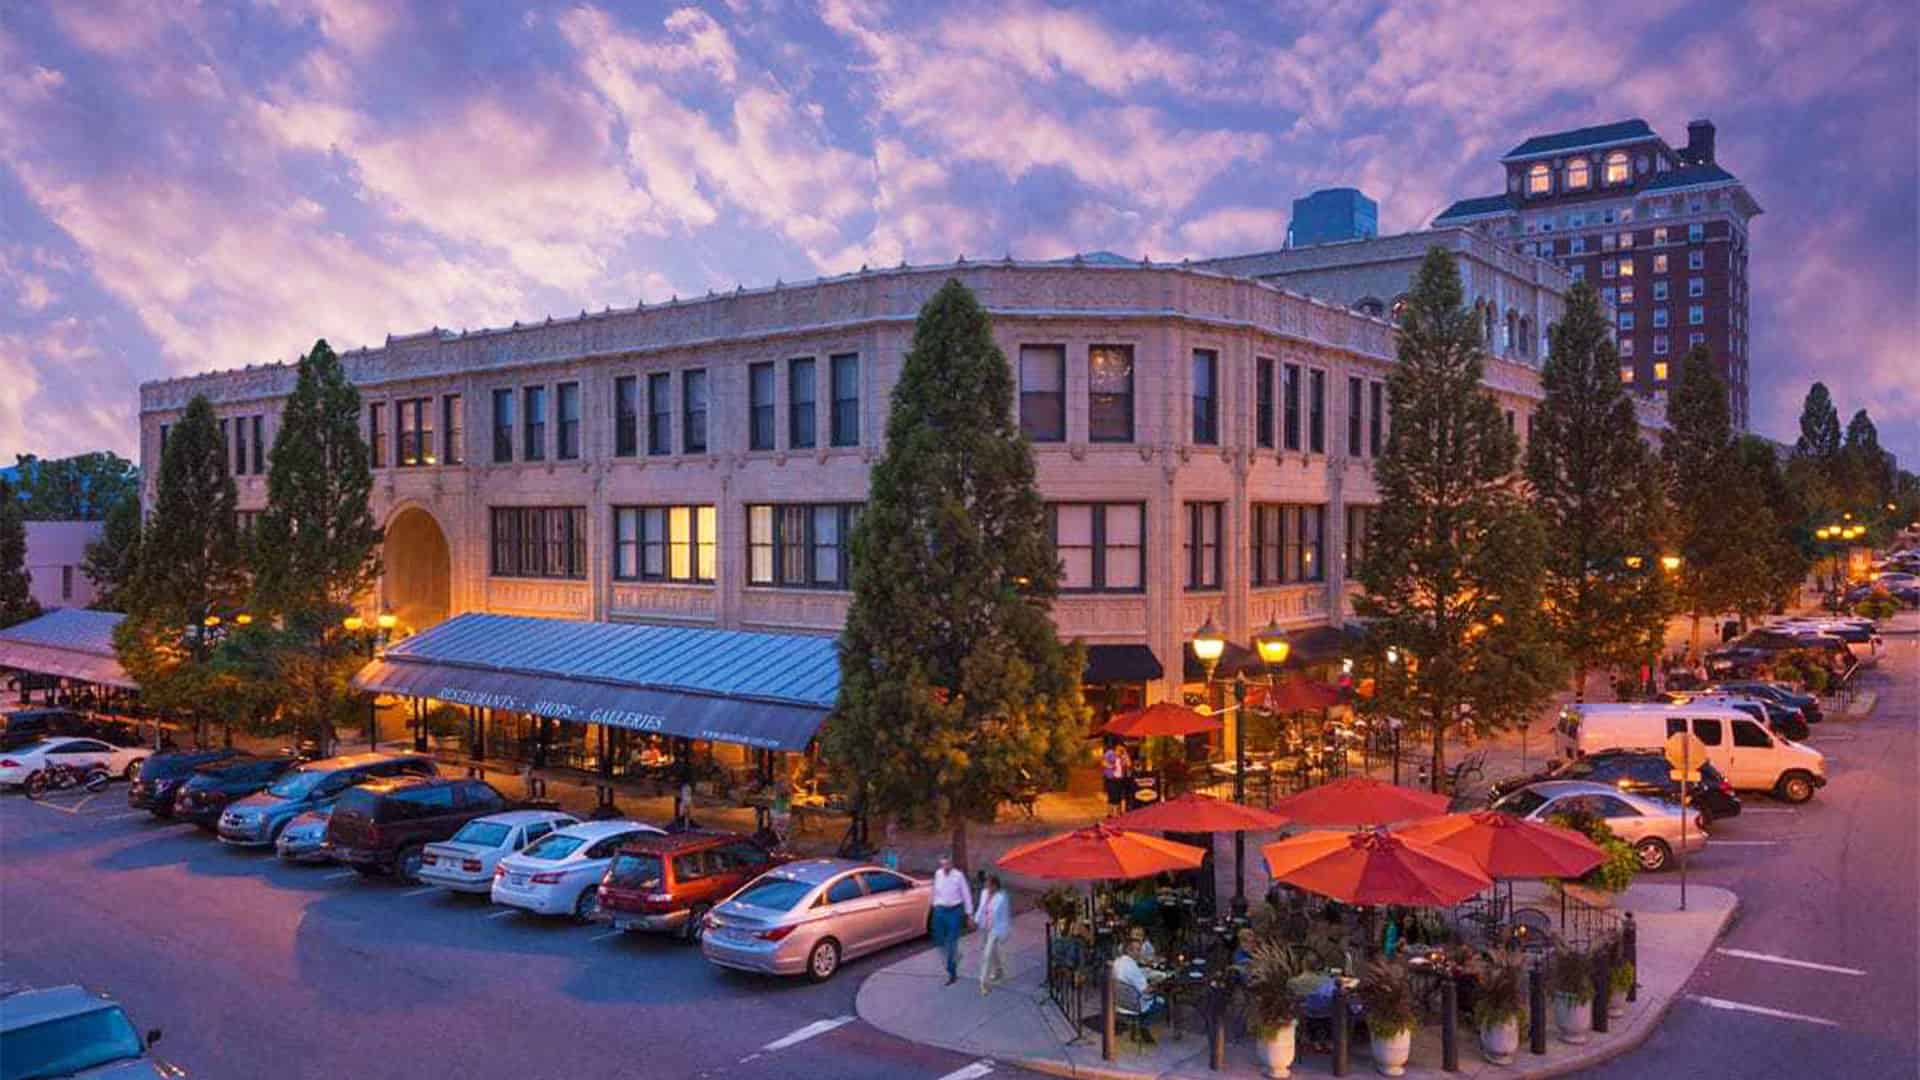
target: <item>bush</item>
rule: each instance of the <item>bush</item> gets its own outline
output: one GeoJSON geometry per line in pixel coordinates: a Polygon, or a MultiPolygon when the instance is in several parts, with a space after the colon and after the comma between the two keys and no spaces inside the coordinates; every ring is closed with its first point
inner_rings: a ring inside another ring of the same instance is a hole
{"type": "Polygon", "coordinates": [[[1882,589],[1875,589],[1854,606],[1854,614],[1878,621],[1896,616],[1900,609],[1900,604],[1890,593],[1882,589]]]}
{"type": "Polygon", "coordinates": [[[1365,1011],[1369,1032],[1376,1038],[1389,1038],[1414,1028],[1418,1022],[1415,1004],[1408,973],[1404,966],[1394,961],[1380,960],[1368,965],[1360,980],[1357,992],[1365,1011]]]}
{"type": "Polygon", "coordinates": [[[1586,1003],[1592,1001],[1594,990],[1594,971],[1591,959],[1584,951],[1563,945],[1555,950],[1548,964],[1548,986],[1553,993],[1564,995],[1579,1003],[1586,1003]]]}
{"type": "Polygon", "coordinates": [[[1495,1027],[1509,1020],[1521,1020],[1526,1014],[1526,995],[1524,967],[1520,955],[1512,950],[1501,949],[1474,963],[1472,967],[1477,983],[1471,1020],[1477,1028],[1486,1029],[1495,1027]]]}
{"type": "Polygon", "coordinates": [[[1574,881],[1579,885],[1612,893],[1624,892],[1638,874],[1639,864],[1632,847],[1617,837],[1600,817],[1581,812],[1553,815],[1551,823],[1583,833],[1602,850],[1604,857],[1600,864],[1574,881]]]}
{"type": "Polygon", "coordinates": [[[1622,962],[1611,970],[1610,981],[1610,988],[1613,992],[1623,994],[1629,991],[1635,985],[1636,971],[1634,964],[1622,962]]]}
{"type": "Polygon", "coordinates": [[[1826,693],[1831,684],[1830,674],[1825,668],[1814,664],[1808,664],[1802,670],[1802,682],[1808,693],[1817,695],[1826,693]]]}

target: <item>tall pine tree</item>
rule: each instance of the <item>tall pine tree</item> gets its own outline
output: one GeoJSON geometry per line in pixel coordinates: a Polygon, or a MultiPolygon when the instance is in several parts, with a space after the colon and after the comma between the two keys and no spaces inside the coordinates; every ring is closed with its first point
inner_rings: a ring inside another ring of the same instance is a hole
{"type": "Polygon", "coordinates": [[[138,572],[142,525],[140,499],[137,488],[120,496],[108,510],[100,539],[87,546],[81,570],[95,587],[96,597],[92,607],[98,610],[125,612],[131,599],[131,589],[138,572]]]}
{"type": "Polygon", "coordinates": [[[0,628],[17,624],[40,614],[40,607],[31,594],[31,580],[26,564],[26,546],[25,517],[20,496],[4,477],[0,477],[0,628]]]}
{"type": "Polygon", "coordinates": [[[1816,381],[1810,388],[1803,402],[1803,407],[1799,422],[1800,434],[1795,447],[1795,454],[1823,461],[1829,461],[1841,448],[1842,432],[1837,413],[1828,388],[1821,382],[1816,381]]]}
{"type": "Polygon", "coordinates": [[[1392,646],[1411,658],[1404,678],[1381,679],[1377,692],[1382,709],[1420,725],[1432,739],[1434,789],[1441,787],[1447,733],[1468,715],[1485,727],[1500,728],[1525,722],[1563,679],[1564,663],[1541,609],[1547,543],[1545,529],[1517,492],[1517,440],[1482,382],[1484,363],[1479,327],[1464,306],[1461,282],[1452,255],[1435,247],[1425,257],[1401,318],[1397,362],[1388,383],[1394,410],[1387,446],[1375,469],[1381,500],[1359,576],[1365,590],[1356,607],[1375,622],[1371,632],[1378,647],[1392,646]]]}
{"type": "Polygon", "coordinates": [[[1035,480],[1031,449],[1014,422],[1013,381],[1006,357],[991,338],[989,316],[966,287],[950,279],[923,307],[892,398],[884,455],[872,468],[869,501],[852,533],[853,598],[841,640],[841,690],[824,739],[829,766],[858,792],[869,813],[952,830],[955,861],[965,865],[967,822],[990,822],[1003,795],[1021,785],[1023,772],[1043,779],[1060,776],[1088,717],[1080,692],[1085,650],[1061,643],[1048,614],[1060,574],[1035,480]]]}
{"type": "Polygon", "coordinates": [[[1589,671],[1631,666],[1659,654],[1667,618],[1667,595],[1660,578],[1658,550],[1662,496],[1655,456],[1640,434],[1636,411],[1619,377],[1619,357],[1593,287],[1579,281],[1568,294],[1565,317],[1549,330],[1550,348],[1540,376],[1545,396],[1532,418],[1525,467],[1536,509],[1554,540],[1547,551],[1544,590],[1551,625],[1571,664],[1576,699],[1582,698],[1589,671]]]}

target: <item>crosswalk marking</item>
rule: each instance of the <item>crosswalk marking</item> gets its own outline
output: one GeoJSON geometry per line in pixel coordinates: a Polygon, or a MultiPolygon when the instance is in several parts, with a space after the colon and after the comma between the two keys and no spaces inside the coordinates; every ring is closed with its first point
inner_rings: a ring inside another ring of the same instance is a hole
{"type": "Polygon", "coordinates": [[[1745,1012],[1781,1019],[1795,1020],[1823,1026],[1838,1027],[1838,1022],[1823,1018],[1701,995],[1688,995],[1688,999],[1715,1009],[1745,1012]]]}
{"type": "Polygon", "coordinates": [[[856,1017],[849,1015],[844,1015],[835,1018],[817,1021],[804,1026],[787,1035],[773,1041],[762,1047],[762,1052],[771,1052],[784,1049],[826,1033],[853,1021],[856,1017]]]}
{"type": "Polygon", "coordinates": [[[1714,950],[1720,954],[1728,956],[1853,976],[1865,976],[1868,972],[1859,969],[1796,959],[1775,955],[1725,947],[1714,950]]]}

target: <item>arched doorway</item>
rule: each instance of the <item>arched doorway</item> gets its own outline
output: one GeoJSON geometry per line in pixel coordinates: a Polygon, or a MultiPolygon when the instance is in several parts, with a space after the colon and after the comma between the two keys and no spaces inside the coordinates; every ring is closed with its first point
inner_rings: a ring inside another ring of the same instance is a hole
{"type": "Polygon", "coordinates": [[[439,525],[427,511],[412,507],[401,510],[388,524],[382,555],[384,601],[408,632],[416,632],[437,624],[450,614],[451,566],[449,545],[439,525]]]}

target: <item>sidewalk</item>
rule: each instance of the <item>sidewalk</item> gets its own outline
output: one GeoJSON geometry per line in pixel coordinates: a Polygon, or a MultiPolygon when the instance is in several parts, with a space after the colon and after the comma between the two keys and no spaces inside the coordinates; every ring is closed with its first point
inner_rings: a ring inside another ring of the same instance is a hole
{"type": "MultiPolygon", "coordinates": [[[[1162,1023],[1155,1028],[1159,1043],[1142,1048],[1122,1036],[1113,1062],[1102,1061],[1098,1031],[1069,1046],[1074,1030],[1047,997],[1044,988],[1044,917],[1036,912],[1017,917],[1007,964],[1008,980],[983,997],[976,983],[978,937],[964,944],[963,979],[947,987],[939,951],[927,948],[866,978],[855,1006],[862,1020],[900,1038],[1059,1076],[1114,1078],[1242,1078],[1262,1076],[1251,1040],[1228,1040],[1225,1069],[1210,1072],[1205,1034],[1189,1031],[1174,1040],[1162,1023]]],[[[1617,906],[1635,913],[1639,935],[1639,995],[1624,1016],[1611,1019],[1609,1034],[1595,1034],[1581,1047],[1562,1042],[1549,1021],[1548,1053],[1535,1057],[1523,1047],[1510,1066],[1493,1066],[1482,1058],[1472,1026],[1463,1021],[1459,1073],[1440,1072],[1441,1050],[1437,1024],[1418,1031],[1406,1075],[1414,1078],[1471,1077],[1531,1078],[1558,1075],[1594,1065],[1636,1047],[1648,1037],[1734,917],[1738,901],[1730,891],[1703,885],[1689,888],[1689,911],[1678,912],[1678,886],[1635,884],[1617,906]]],[[[1325,1054],[1302,1054],[1293,1067],[1295,1075],[1331,1075],[1331,1061],[1325,1054]]],[[[1372,1075],[1364,1040],[1354,1044],[1350,1075],[1372,1075]]]]}

